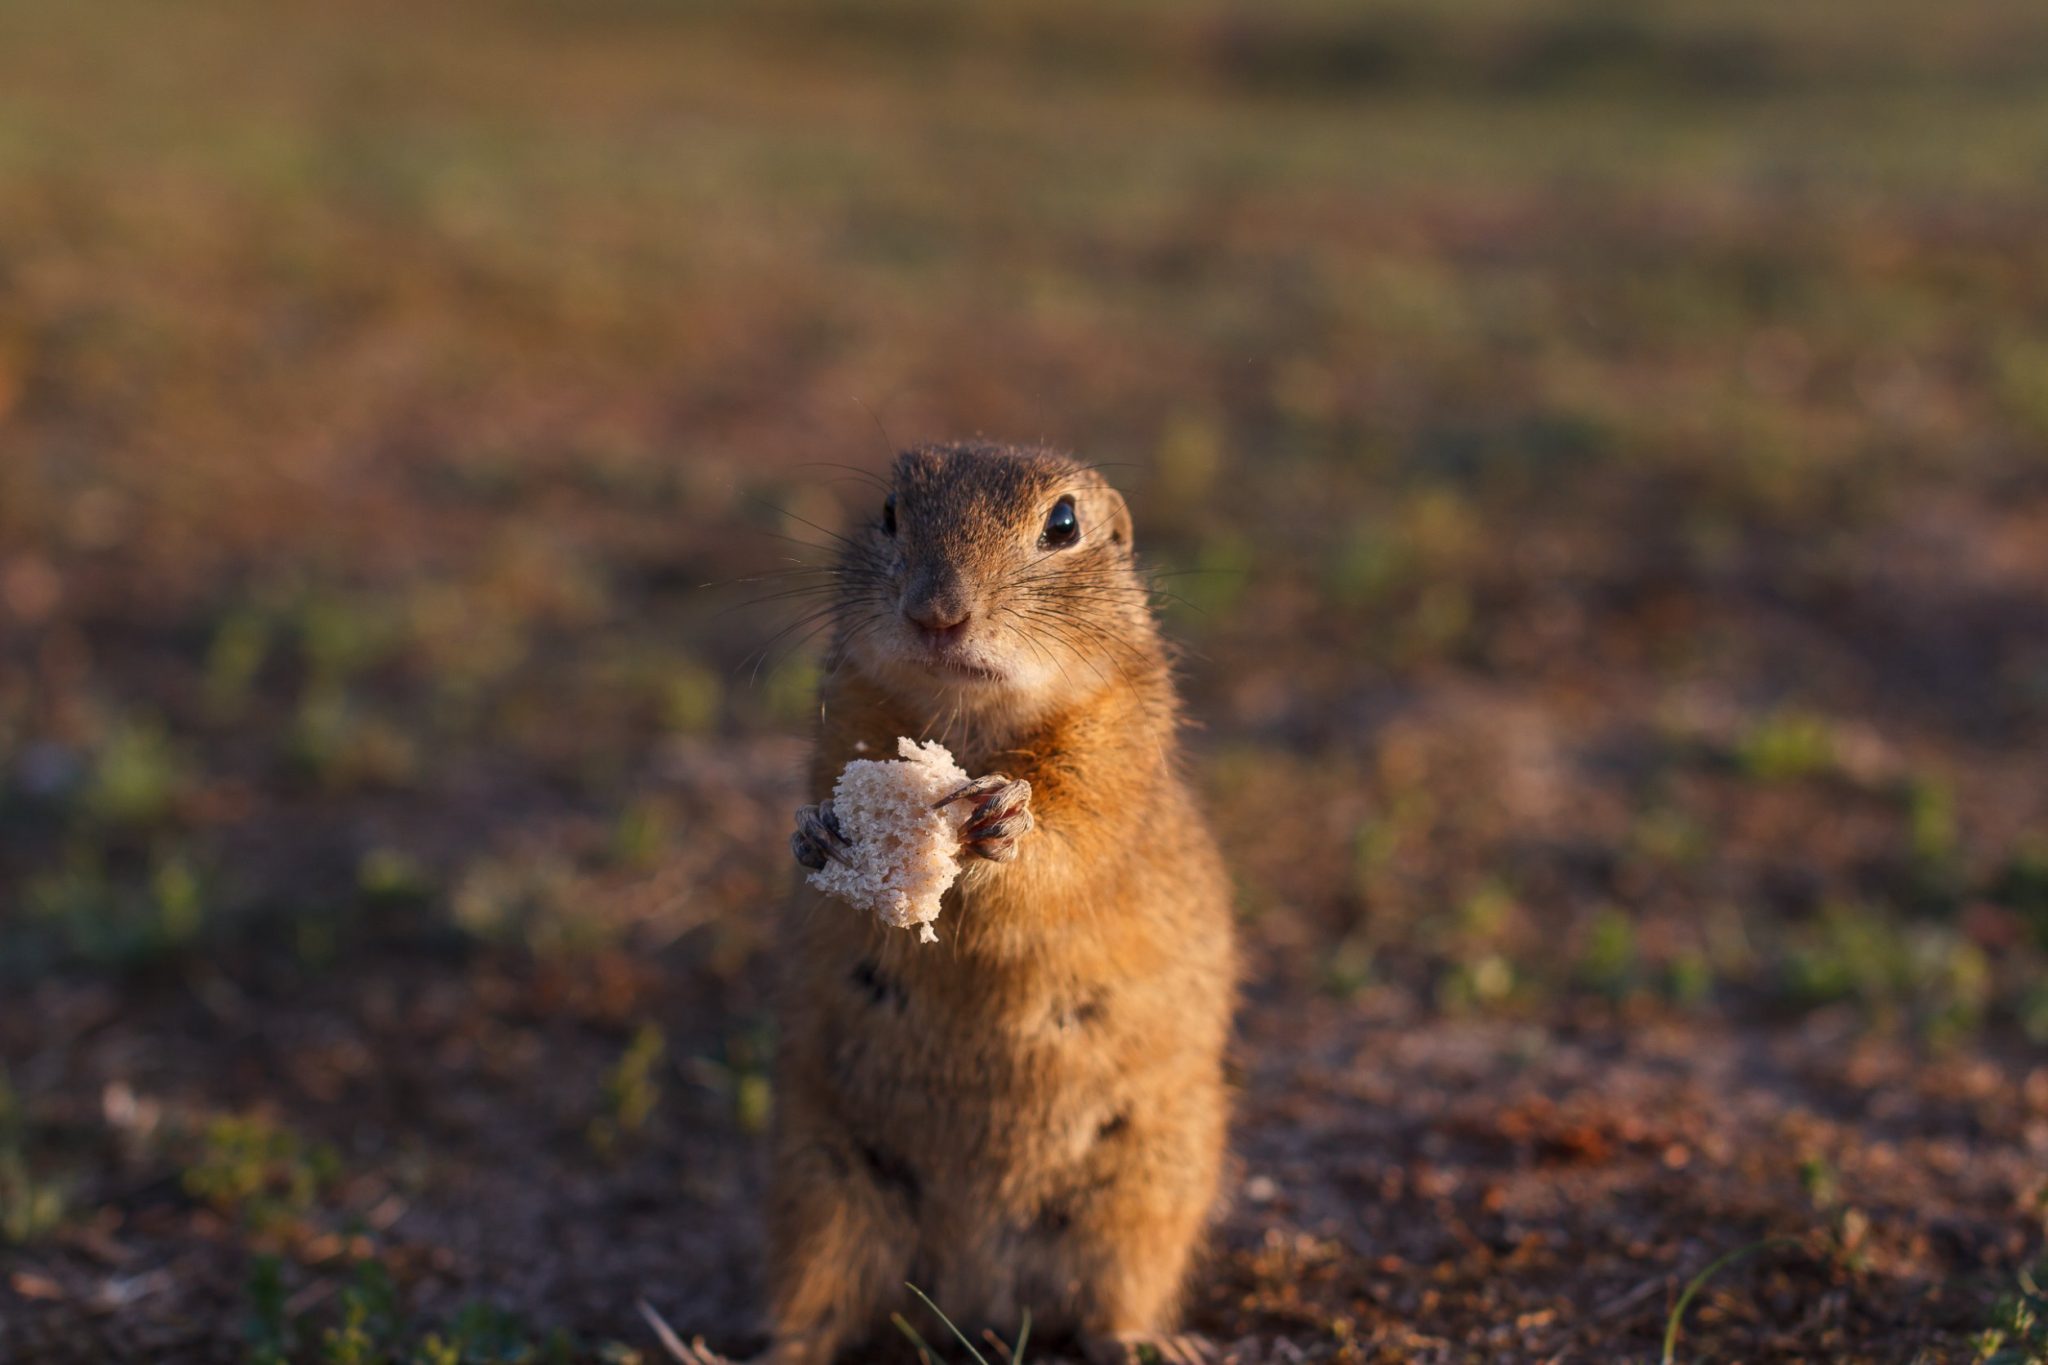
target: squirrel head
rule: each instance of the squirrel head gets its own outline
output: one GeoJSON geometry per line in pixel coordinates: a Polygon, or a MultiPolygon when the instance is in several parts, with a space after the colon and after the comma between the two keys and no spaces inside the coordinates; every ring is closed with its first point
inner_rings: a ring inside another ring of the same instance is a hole
{"type": "Polygon", "coordinates": [[[1122,496],[1091,468],[1052,450],[984,444],[917,446],[896,458],[886,497],[848,537],[839,567],[841,616],[836,653],[886,690],[909,697],[1032,710],[1075,700],[1130,675],[1135,662],[1156,659],[1156,636],[1147,589],[1134,563],[1131,514],[1122,496]]]}

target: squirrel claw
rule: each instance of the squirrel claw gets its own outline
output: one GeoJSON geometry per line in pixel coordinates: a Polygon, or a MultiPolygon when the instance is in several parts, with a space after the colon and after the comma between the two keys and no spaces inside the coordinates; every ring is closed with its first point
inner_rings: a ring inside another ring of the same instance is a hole
{"type": "Polygon", "coordinates": [[[974,779],[932,804],[932,809],[940,809],[964,800],[979,800],[1009,785],[1012,781],[1005,774],[993,773],[974,779]]]}
{"type": "Polygon", "coordinates": [[[1017,841],[1036,826],[1029,805],[1031,790],[1029,782],[1002,774],[990,774],[972,781],[934,805],[940,808],[967,799],[977,803],[961,831],[962,848],[990,861],[1005,862],[1015,859],[1017,841]]]}
{"type": "Polygon", "coordinates": [[[832,810],[831,801],[799,808],[796,813],[796,827],[790,838],[791,849],[797,863],[813,870],[821,870],[828,861],[847,862],[841,850],[850,846],[843,834],[832,810]]]}

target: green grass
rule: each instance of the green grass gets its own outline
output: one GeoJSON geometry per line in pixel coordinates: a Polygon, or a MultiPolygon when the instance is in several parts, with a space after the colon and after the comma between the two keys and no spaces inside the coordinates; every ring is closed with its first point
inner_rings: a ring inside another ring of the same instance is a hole
{"type": "Polygon", "coordinates": [[[247,1365],[561,1365],[594,1358],[621,1365],[641,1357],[616,1343],[580,1344],[564,1332],[538,1333],[513,1312],[482,1302],[465,1304],[441,1322],[421,1323],[402,1310],[399,1289],[382,1263],[371,1258],[357,1262],[331,1313],[291,1313],[283,1264],[275,1255],[256,1258],[245,1292],[248,1308],[243,1343],[247,1365]]]}
{"type": "Polygon", "coordinates": [[[1773,1237],[1758,1240],[1724,1254],[1711,1262],[1687,1282],[1668,1315],[1662,1343],[1661,1365],[1676,1365],[1678,1340],[1686,1311],[1700,1291],[1721,1271],[1752,1256],[1776,1247],[1801,1245],[1799,1238],[1773,1237]]]}
{"type": "MultiPolygon", "coordinates": [[[[914,1284],[906,1283],[906,1288],[938,1318],[978,1365],[991,1365],[974,1342],[924,1291],[914,1284]]],[[[1022,1314],[1016,1338],[1013,1343],[999,1343],[992,1339],[990,1344],[998,1349],[1004,1365],[1024,1365],[1032,1321],[1030,1312],[1027,1307],[1022,1314]]],[[[900,1313],[892,1315],[891,1321],[916,1349],[922,1365],[934,1365],[943,1359],[924,1339],[909,1320],[900,1313]]]]}
{"type": "Polygon", "coordinates": [[[1837,759],[1832,732],[1824,719],[1795,710],[1783,710],[1763,718],[1738,744],[1737,759],[1743,771],[1759,781],[1784,782],[1823,775],[1835,770],[1837,759]]]}
{"type": "Polygon", "coordinates": [[[1976,1365],[2039,1365],[2048,1360],[2048,1291],[2043,1291],[2042,1280],[2048,1278],[2048,1262],[2030,1272],[2022,1271],[2013,1290],[2002,1298],[1994,1311],[1992,1322],[1977,1336],[1974,1359],[1976,1365]]]}
{"type": "Polygon", "coordinates": [[[105,971],[142,968],[196,947],[207,930],[215,891],[194,865],[192,853],[174,849],[154,854],[138,866],[84,839],[73,842],[63,864],[39,875],[25,887],[23,918],[11,925],[0,925],[0,941],[11,940],[13,952],[24,962],[82,963],[105,971]]]}
{"type": "Polygon", "coordinates": [[[260,1114],[224,1115],[212,1120],[198,1136],[197,1152],[184,1170],[180,1181],[187,1194],[259,1231],[304,1217],[313,1212],[342,1176],[341,1158],[330,1145],[312,1140],[260,1114]]]}
{"type": "Polygon", "coordinates": [[[613,1155],[621,1144],[639,1136],[663,1093],[658,1072],[667,1058],[667,1046],[660,1029],[650,1022],[641,1024],[619,1060],[604,1080],[601,1112],[592,1119],[587,1130],[588,1142],[601,1155],[613,1155]]]}
{"type": "Polygon", "coordinates": [[[24,1247],[48,1236],[62,1226],[69,1211],[70,1203],[65,1186],[57,1181],[36,1176],[18,1147],[0,1144],[0,1243],[24,1247]]]}
{"type": "Polygon", "coordinates": [[[0,1246],[26,1246],[39,1241],[62,1227],[71,1209],[70,1192],[62,1178],[41,1169],[31,1148],[29,1119],[4,1067],[0,1067],[0,1246]]]}

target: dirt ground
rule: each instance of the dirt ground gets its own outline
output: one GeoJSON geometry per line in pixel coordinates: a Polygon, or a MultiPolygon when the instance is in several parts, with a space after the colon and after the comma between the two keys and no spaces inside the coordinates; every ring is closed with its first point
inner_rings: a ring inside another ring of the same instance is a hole
{"type": "Polygon", "coordinates": [[[981,433],[1076,448],[1128,491],[1188,701],[1190,762],[1234,871],[1248,956],[1230,1203],[1189,1297],[1189,1324],[1242,1361],[1657,1361],[1688,1284],[1675,1361],[2048,1361],[2048,178],[2048,20],[2032,5],[1608,5],[1007,7],[510,3],[142,6],[0,10],[0,1362],[661,1360],[640,1304],[737,1357],[758,1347],[760,1134],[773,1106],[768,992],[816,672],[814,625],[763,576],[826,555],[897,443],[981,433]]]}

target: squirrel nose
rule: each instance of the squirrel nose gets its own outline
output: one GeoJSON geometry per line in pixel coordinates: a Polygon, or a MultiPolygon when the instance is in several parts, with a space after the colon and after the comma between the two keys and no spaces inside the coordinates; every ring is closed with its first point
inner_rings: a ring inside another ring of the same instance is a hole
{"type": "Polygon", "coordinates": [[[966,606],[940,600],[930,600],[906,609],[905,616],[928,636],[940,643],[952,643],[964,635],[971,613],[966,606]]]}

